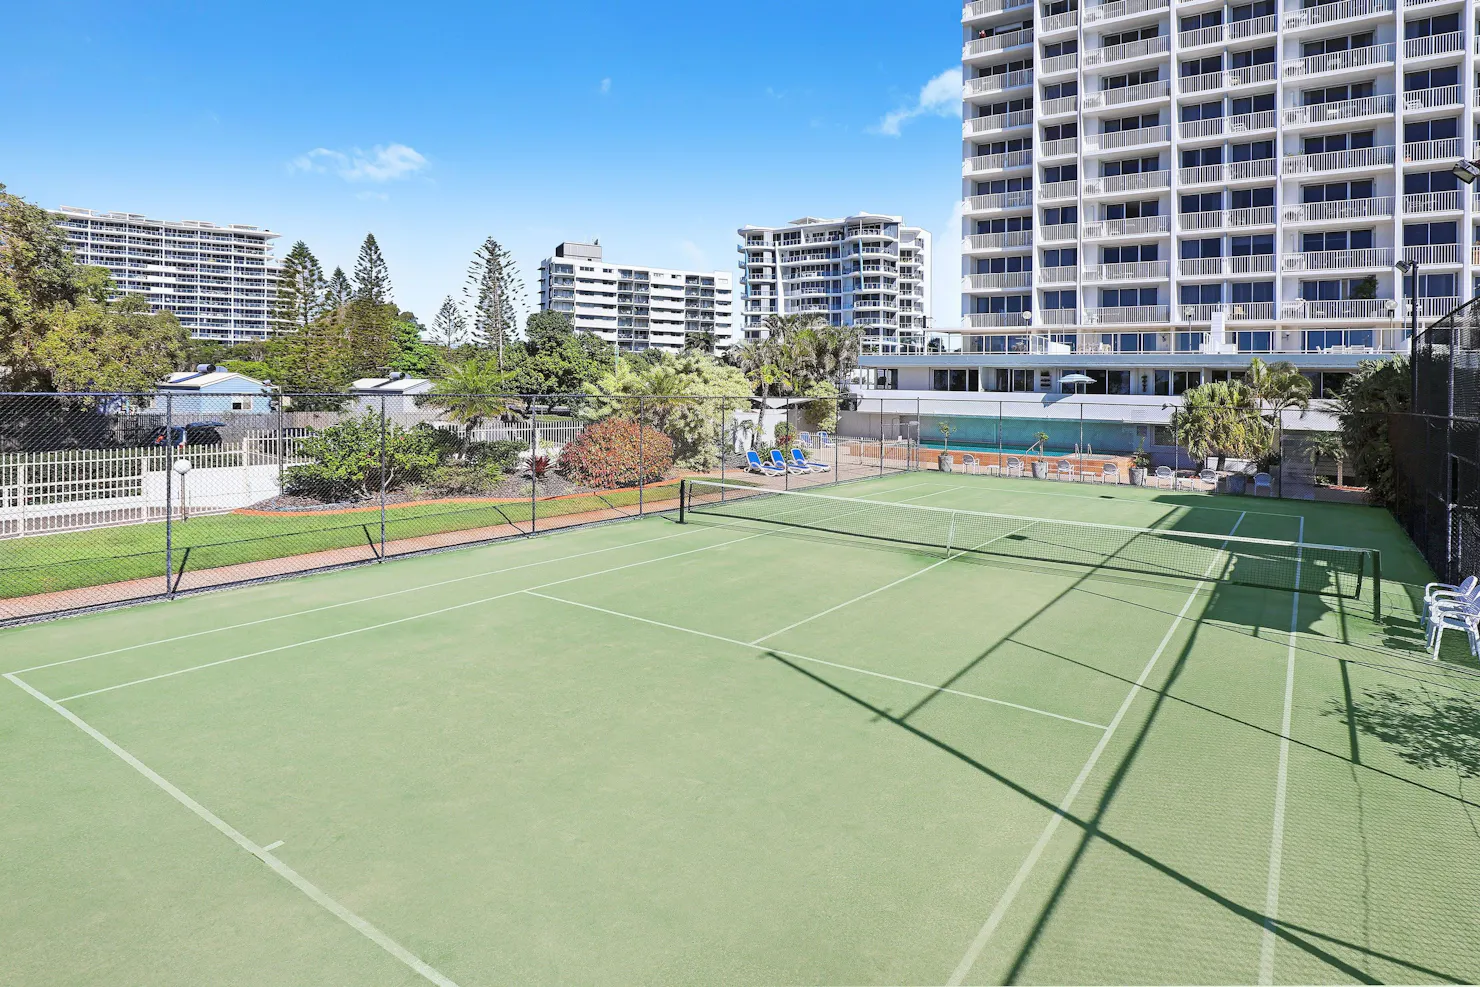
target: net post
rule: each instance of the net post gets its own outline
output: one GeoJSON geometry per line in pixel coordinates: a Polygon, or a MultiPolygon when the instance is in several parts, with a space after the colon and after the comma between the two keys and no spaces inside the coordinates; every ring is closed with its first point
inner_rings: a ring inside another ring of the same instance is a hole
{"type": "Polygon", "coordinates": [[[678,521],[681,525],[687,523],[687,508],[689,489],[689,480],[685,478],[680,480],[679,491],[679,506],[678,521]]]}
{"type": "Polygon", "coordinates": [[[383,563],[385,559],[387,535],[387,495],[388,491],[387,474],[388,465],[387,454],[387,395],[383,393],[380,397],[380,484],[379,507],[380,520],[379,537],[379,562],[383,563]]]}
{"type": "Polygon", "coordinates": [[[172,598],[173,568],[173,527],[172,523],[173,507],[174,462],[173,401],[173,395],[168,393],[165,396],[166,409],[165,422],[165,459],[164,463],[166,487],[165,496],[165,595],[172,598]]]}
{"type": "Polygon", "coordinates": [[[1371,556],[1373,573],[1372,575],[1374,602],[1373,616],[1376,623],[1381,624],[1382,618],[1382,598],[1383,586],[1381,564],[1381,550],[1371,550],[1371,556]]]}
{"type": "Polygon", "coordinates": [[[956,526],[957,514],[953,511],[950,518],[950,524],[946,541],[945,554],[945,558],[950,558],[954,541],[954,537],[956,526]]]}

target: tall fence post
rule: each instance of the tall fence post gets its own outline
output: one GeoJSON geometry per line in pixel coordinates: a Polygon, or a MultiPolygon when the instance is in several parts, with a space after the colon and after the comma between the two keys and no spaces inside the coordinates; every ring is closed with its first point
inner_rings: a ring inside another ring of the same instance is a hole
{"type": "Polygon", "coordinates": [[[537,530],[537,485],[538,479],[536,467],[536,461],[539,457],[538,402],[538,395],[531,397],[530,412],[531,434],[529,466],[530,470],[530,506],[531,510],[530,527],[530,536],[534,536],[537,530]]]}
{"type": "Polygon", "coordinates": [[[834,459],[831,472],[834,484],[840,483],[840,459],[838,437],[843,409],[843,399],[840,397],[835,400],[835,420],[832,431],[831,439],[834,459]]]}
{"type": "Polygon", "coordinates": [[[884,414],[884,401],[880,397],[879,402],[879,475],[883,478],[885,471],[885,466],[884,453],[885,449],[884,442],[885,431],[884,414]]]}
{"type": "Polygon", "coordinates": [[[638,517],[644,516],[645,508],[645,462],[644,439],[644,398],[640,395],[637,399],[638,405],[637,423],[638,427],[638,484],[639,505],[638,517]]]}
{"type": "Polygon", "coordinates": [[[386,553],[387,514],[388,470],[387,447],[387,395],[383,394],[380,397],[380,536],[379,562],[384,562],[386,553]]]}
{"type": "MultiPolygon", "coordinates": [[[[173,485],[174,481],[173,458],[174,437],[173,424],[173,395],[166,393],[165,398],[166,407],[165,426],[165,441],[166,457],[164,462],[166,487],[165,498],[166,517],[165,522],[165,596],[173,596],[173,526],[172,522],[173,510],[173,485]]],[[[150,460],[145,456],[145,474],[146,480],[150,460]]]]}
{"type": "Polygon", "coordinates": [[[726,469],[727,447],[726,437],[728,420],[727,409],[727,401],[723,396],[720,400],[719,433],[719,441],[718,450],[720,458],[719,465],[720,482],[724,484],[726,477],[726,469]]]}

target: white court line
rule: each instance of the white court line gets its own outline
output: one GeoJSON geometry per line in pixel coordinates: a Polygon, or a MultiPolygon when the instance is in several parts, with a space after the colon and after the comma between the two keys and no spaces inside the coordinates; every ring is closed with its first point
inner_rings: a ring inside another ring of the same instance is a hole
{"type": "Polygon", "coordinates": [[[43,703],[89,736],[183,806],[262,862],[315,903],[338,918],[426,980],[441,987],[458,987],[454,982],[407,950],[369,922],[343,905],[270,853],[270,848],[259,847],[234,828],[72,712],[10,673],[5,673],[4,678],[43,703]]]}
{"type": "Polygon", "coordinates": [[[284,845],[285,841],[279,840],[263,848],[265,852],[270,852],[279,848],[284,845]]]}
{"type": "Polygon", "coordinates": [[[972,548],[952,553],[945,558],[883,586],[868,592],[758,638],[748,643],[754,645],[874,596],[914,578],[925,574],[944,564],[957,558],[969,551],[977,551],[994,542],[1002,540],[1027,529],[1030,525],[1025,525],[1008,533],[988,540],[972,548]]]}
{"type": "MultiPolygon", "coordinates": [[[[963,984],[1015,899],[1027,882],[1032,872],[1063,820],[1072,809],[1073,805],[1124,718],[1158,662],[1170,644],[1203,586],[1200,581],[1194,588],[1114,716],[1056,811],[1051,816],[1042,833],[967,950],[948,982],[951,987],[963,984]]],[[[1241,513],[1228,535],[1234,536],[1246,515],[1241,513]]],[[[1205,571],[1204,580],[1210,575],[1217,564],[1216,558],[1205,571]]]]}
{"type": "MultiPolygon", "coordinates": [[[[414,586],[390,592],[282,614],[240,623],[209,628],[204,630],[16,670],[10,674],[24,674],[30,672],[195,638],[259,625],[294,617],[318,613],[363,603],[378,601],[408,594],[535,567],[597,555],[679,537],[691,532],[680,531],[675,533],[595,550],[527,563],[414,586]]],[[[900,490],[926,485],[923,481],[894,488],[900,490]]]]}
{"type": "MultiPolygon", "coordinates": [[[[262,650],[142,678],[62,698],[55,701],[62,703],[227,664],[394,626],[411,621],[440,615],[508,598],[522,593],[526,590],[522,588],[492,596],[372,625],[363,626],[334,634],[262,650]]],[[[702,552],[762,537],[762,532],[710,545],[699,548],[553,581],[532,588],[544,588],[702,552]]]]}
{"type": "Polygon", "coordinates": [[[1047,717],[1102,731],[1108,729],[1103,725],[1024,705],[977,694],[951,689],[941,688],[937,685],[911,680],[874,671],[746,642],[572,600],[539,593],[536,589],[523,591],[528,595],[654,626],[693,635],[752,650],[770,653],[810,663],[858,673],[865,675],[936,692],[940,692],[1047,717]]]}
{"type": "MultiPolygon", "coordinates": [[[[1293,704],[1295,683],[1300,602],[1299,591],[1302,555],[1297,548],[1296,576],[1293,600],[1275,798],[1269,859],[1267,891],[1259,970],[1259,984],[1272,985],[1274,981],[1280,889],[1291,742],[1293,704]]],[[[1303,543],[1305,520],[1301,518],[1297,544],[1303,543]]]]}

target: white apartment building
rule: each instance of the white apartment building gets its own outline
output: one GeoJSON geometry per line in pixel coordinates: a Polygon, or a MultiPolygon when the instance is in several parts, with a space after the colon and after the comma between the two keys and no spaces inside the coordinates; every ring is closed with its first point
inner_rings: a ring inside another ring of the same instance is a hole
{"type": "Polygon", "coordinates": [[[833,324],[862,327],[872,352],[897,353],[903,341],[919,341],[929,324],[931,288],[930,235],[926,230],[905,226],[900,216],[862,214],[840,219],[801,218],[781,227],[746,226],[738,231],[743,305],[743,328],[745,339],[763,339],[765,318],[771,315],[818,314],[833,324]]]}
{"type": "Polygon", "coordinates": [[[235,343],[266,338],[272,331],[272,309],[277,271],[271,244],[279,235],[253,226],[215,224],[196,221],[166,222],[135,214],[92,211],[63,205],[55,215],[78,263],[109,269],[120,293],[146,296],[154,311],[171,311],[195,338],[235,343]]]}
{"type": "Polygon", "coordinates": [[[735,343],[733,276],[720,271],[699,272],[620,264],[604,260],[601,245],[566,242],[557,247],[554,256],[540,263],[540,310],[568,313],[577,330],[591,332],[616,345],[620,351],[639,351],[653,348],[679,351],[692,346],[722,352],[735,343]]]}

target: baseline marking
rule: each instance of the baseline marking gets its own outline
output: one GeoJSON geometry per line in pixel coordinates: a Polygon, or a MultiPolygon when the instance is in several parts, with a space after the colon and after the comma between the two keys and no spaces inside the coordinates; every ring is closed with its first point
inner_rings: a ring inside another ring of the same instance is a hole
{"type": "Polygon", "coordinates": [[[426,980],[441,987],[458,987],[453,981],[420,959],[365,919],[347,908],[269,852],[270,848],[259,847],[241,833],[68,709],[16,677],[13,673],[5,673],[3,677],[47,706],[78,728],[201,819],[258,859],[319,906],[329,912],[426,980]]]}
{"type": "MultiPolygon", "coordinates": [[[[1024,886],[1066,815],[1070,812],[1077,798],[1150,675],[1170,644],[1204,585],[1200,581],[1190,594],[1157,648],[1141,672],[1060,804],[1058,812],[1052,815],[1040,836],[972,942],[947,983],[952,987],[959,987],[963,984],[991,938],[1005,917],[1013,902],[1024,886]]],[[[1228,535],[1233,537],[1246,516],[1246,512],[1240,514],[1228,535]]],[[[1216,558],[1205,572],[1204,581],[1210,575],[1217,563],[1216,558]]]]}
{"type": "Polygon", "coordinates": [[[1037,708],[977,694],[951,689],[943,689],[938,686],[908,679],[747,642],[584,603],[541,593],[535,588],[522,592],[532,596],[691,635],[702,637],[755,651],[768,652],[798,660],[848,671],[929,690],[946,693],[974,700],[1015,709],[1102,731],[1107,730],[1106,726],[1037,708]]]}
{"type": "Polygon", "coordinates": [[[266,852],[270,852],[279,848],[284,845],[285,841],[279,840],[262,848],[266,852]]]}
{"type": "MultiPolygon", "coordinates": [[[[519,589],[476,600],[320,637],[262,650],[142,678],[61,698],[55,702],[64,703],[137,685],[169,678],[213,667],[347,637],[493,602],[524,593],[526,589],[519,589]]],[[[533,588],[553,586],[736,544],[763,536],[759,533],[699,548],[553,581],[533,588]]]]}
{"type": "MultiPolygon", "coordinates": [[[[1259,980],[1260,985],[1272,985],[1274,981],[1278,918],[1291,741],[1293,704],[1296,670],[1300,594],[1297,589],[1293,597],[1275,798],[1270,849],[1264,928],[1261,945],[1259,980]]],[[[1297,548],[1296,583],[1298,588],[1303,559],[1301,550],[1297,548]]],[[[1304,518],[1300,522],[1297,545],[1304,542],[1304,518]]]]}

